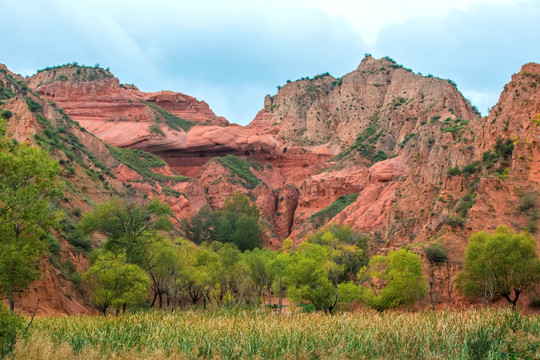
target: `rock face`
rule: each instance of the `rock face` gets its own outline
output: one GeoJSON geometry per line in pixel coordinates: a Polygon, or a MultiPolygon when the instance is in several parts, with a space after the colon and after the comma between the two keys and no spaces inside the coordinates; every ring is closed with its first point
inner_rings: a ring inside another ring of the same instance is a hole
{"type": "Polygon", "coordinates": [[[131,146],[163,135],[164,131],[179,131],[194,124],[215,125],[224,126],[229,124],[225,118],[216,116],[206,103],[184,94],[165,91],[154,93],[146,93],[139,91],[134,85],[124,85],[108,71],[103,69],[69,65],[42,71],[30,78],[29,86],[42,96],[46,97],[53,101],[82,126],[114,146],[131,146]]]}
{"type": "MultiPolygon", "coordinates": [[[[173,189],[188,195],[173,207],[181,214],[188,215],[206,204],[219,209],[227,196],[238,190],[252,194],[257,191],[257,202],[271,227],[271,233],[281,241],[287,236],[299,237],[311,229],[305,222],[312,214],[327,207],[341,195],[360,193],[358,203],[368,203],[335,219],[370,231],[382,225],[387,218],[396,178],[408,175],[417,150],[425,143],[428,150],[433,148],[442,155],[442,147],[451,137],[440,132],[442,119],[450,117],[470,121],[478,117],[477,113],[449,81],[417,75],[386,58],[377,60],[367,56],[356,70],[339,79],[324,75],[285,84],[275,96],[265,98],[264,107],[249,126],[230,125],[211,111],[206,104],[184,95],[171,92],[144,94],[133,86],[124,86],[106,70],[69,66],[43,71],[31,78],[29,84],[36,91],[61,105],[69,115],[91,132],[109,144],[140,149],[156,154],[178,173],[195,178],[189,185],[178,185],[173,189]],[[221,175],[225,170],[217,163],[208,163],[211,159],[229,154],[253,160],[264,166],[264,170],[256,173],[265,188],[247,189],[221,175]],[[399,156],[382,164],[371,165],[390,156],[399,156]],[[176,127],[169,126],[176,116],[181,117],[185,122],[172,122],[176,127]],[[384,191],[387,200],[378,199],[384,191]],[[419,148],[413,148],[412,143],[419,143],[419,148]],[[441,137],[429,136],[428,131],[441,137]]],[[[444,176],[445,164],[441,163],[436,173],[425,176],[444,176]]],[[[148,193],[148,186],[135,182],[134,186],[148,193]]],[[[135,177],[125,181],[137,181],[135,177]]]]}
{"type": "MultiPolygon", "coordinates": [[[[519,210],[522,198],[538,196],[540,177],[539,129],[540,119],[540,64],[527,64],[512,78],[488,117],[482,118],[451,81],[418,75],[387,58],[377,59],[367,56],[357,69],[341,78],[323,75],[288,83],[275,95],[264,98],[264,107],[248,126],[231,125],[224,119],[215,115],[206,104],[186,95],[165,91],[151,94],[142,92],[132,85],[120,85],[118,79],[105,70],[70,66],[42,71],[28,80],[30,88],[54,102],[92,134],[111,145],[146,150],[164,159],[168,163],[151,171],[174,175],[174,171],[192,179],[165,184],[145,182],[141,175],[124,164],[107,160],[107,148],[96,143],[102,154],[100,158],[110,166],[117,181],[127,183],[149,196],[159,196],[170,204],[177,217],[189,216],[207,204],[216,209],[222,206],[227,196],[237,191],[247,194],[257,203],[268,230],[267,246],[278,247],[284,238],[291,237],[297,242],[318,226],[312,216],[346,196],[354,194],[356,199],[328,220],[350,225],[369,236],[371,253],[383,252],[403,246],[438,241],[450,250],[452,263],[444,271],[449,281],[458,269],[469,235],[480,230],[493,230],[497,225],[506,224],[517,230],[537,230],[538,212],[519,210]],[[225,162],[212,159],[232,155],[243,159],[258,182],[251,184],[225,162]]],[[[23,112],[13,125],[14,132],[22,138],[40,128],[33,117],[23,112]]],[[[19,113],[26,105],[21,99],[9,103],[19,113]]],[[[90,133],[80,133],[90,139],[90,133]]]]}

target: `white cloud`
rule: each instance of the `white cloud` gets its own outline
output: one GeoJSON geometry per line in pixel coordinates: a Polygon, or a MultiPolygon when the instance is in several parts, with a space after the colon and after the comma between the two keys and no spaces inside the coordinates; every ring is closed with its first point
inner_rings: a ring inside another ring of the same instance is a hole
{"type": "Polygon", "coordinates": [[[264,96],[286,81],[328,71],[338,77],[356,67],[366,51],[378,56],[389,55],[413,70],[453,79],[471,100],[483,111],[493,104],[496,93],[516,66],[529,61],[538,61],[535,26],[539,11],[538,0],[387,0],[383,1],[363,0],[198,0],[163,0],[152,2],[145,0],[40,0],[0,0],[0,7],[4,12],[4,27],[11,32],[3,41],[3,53],[0,62],[5,62],[13,70],[28,74],[39,68],[75,61],[90,65],[97,63],[110,68],[121,82],[133,83],[146,91],[157,91],[165,88],[186,93],[207,101],[217,114],[226,116],[232,121],[247,123],[261,107],[264,96]]]}
{"type": "Polygon", "coordinates": [[[474,5],[516,5],[528,2],[532,2],[534,0],[456,0],[450,1],[428,0],[413,0],[409,1],[397,0],[376,1],[368,0],[335,0],[331,1],[323,0],[297,0],[300,6],[307,8],[318,8],[330,16],[343,18],[351,27],[360,33],[364,40],[369,44],[373,44],[377,41],[377,37],[380,30],[391,25],[401,23],[416,17],[444,17],[449,11],[454,10],[468,11],[474,5]]]}

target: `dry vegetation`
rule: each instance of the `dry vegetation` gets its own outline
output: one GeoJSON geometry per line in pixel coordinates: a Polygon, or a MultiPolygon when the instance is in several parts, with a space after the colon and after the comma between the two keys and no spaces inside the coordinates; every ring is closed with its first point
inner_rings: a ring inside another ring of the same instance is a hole
{"type": "Polygon", "coordinates": [[[209,312],[188,311],[172,313],[152,312],[113,317],[89,316],[37,318],[28,339],[18,343],[14,352],[14,359],[159,359],[163,358],[182,359],[200,358],[253,359],[317,359],[321,358],[342,359],[350,358],[361,359],[540,359],[540,317],[523,315],[509,309],[470,309],[459,312],[450,311],[410,313],[365,311],[328,316],[321,313],[299,313],[287,316],[260,310],[225,310],[209,312]]]}

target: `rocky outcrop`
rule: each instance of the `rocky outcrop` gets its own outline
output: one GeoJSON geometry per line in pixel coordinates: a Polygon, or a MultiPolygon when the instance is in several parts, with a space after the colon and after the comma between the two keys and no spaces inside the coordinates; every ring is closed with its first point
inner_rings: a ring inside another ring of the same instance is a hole
{"type": "Polygon", "coordinates": [[[424,121],[429,121],[434,116],[446,117],[453,116],[469,119],[477,118],[479,114],[461,94],[451,82],[433,77],[424,77],[404,68],[388,58],[377,60],[367,55],[356,70],[338,79],[326,74],[289,83],[281,87],[277,95],[265,100],[265,109],[261,111],[249,126],[254,129],[271,132],[283,140],[302,145],[331,143],[341,146],[352,145],[360,133],[371,126],[375,126],[382,133],[377,142],[377,147],[387,152],[395,153],[400,143],[424,121]]]}
{"type": "MultiPolygon", "coordinates": [[[[248,126],[228,125],[224,120],[213,115],[206,104],[184,95],[166,91],[148,95],[131,86],[123,86],[109,73],[93,69],[77,78],[77,69],[68,67],[44,71],[31,78],[30,86],[65,108],[67,112],[104,141],[119,146],[142,149],[160,156],[178,173],[193,177],[193,181],[174,185],[174,190],[184,194],[174,205],[183,214],[189,214],[207,204],[218,209],[227,196],[238,190],[254,197],[273,234],[280,240],[288,236],[298,237],[310,230],[309,219],[314,213],[329,206],[342,195],[358,193],[358,199],[332,220],[343,222],[384,241],[375,242],[374,251],[442,237],[457,244],[478,228],[501,221],[523,222],[522,215],[491,215],[519,200],[519,195],[501,195],[500,205],[488,203],[514,178],[526,189],[540,177],[533,160],[537,156],[535,128],[529,120],[539,113],[536,84],[537,65],[527,64],[507,87],[488,118],[482,118],[450,81],[430,76],[421,76],[387,58],[377,59],[367,56],[355,70],[339,79],[325,74],[284,84],[276,95],[264,98],[264,107],[248,126]],[[264,169],[254,172],[263,184],[255,189],[247,189],[224,174],[228,171],[211,159],[228,154],[259,162],[264,169]],[[505,180],[481,164],[483,153],[492,150],[499,137],[506,139],[517,139],[509,175],[505,180]],[[154,122],[156,116],[166,118],[167,114],[188,120],[190,124],[176,129],[168,127],[166,121],[154,122]],[[467,195],[474,198],[466,211],[455,209],[467,195]],[[459,173],[467,165],[469,173],[448,176],[449,170],[457,168],[459,173]],[[454,218],[462,225],[451,225],[454,218]]],[[[141,189],[146,185],[133,184],[141,189]]]]}
{"type": "Polygon", "coordinates": [[[141,92],[134,85],[124,85],[107,70],[73,65],[67,65],[41,71],[29,79],[29,86],[42,96],[46,97],[53,101],[75,120],[88,130],[101,138],[111,139],[116,138],[111,144],[121,146],[133,145],[144,139],[148,139],[161,135],[160,132],[181,131],[182,125],[174,126],[175,117],[185,122],[185,128],[197,123],[224,126],[228,124],[227,119],[215,115],[206,103],[184,94],[167,91],[152,93],[141,92]]]}

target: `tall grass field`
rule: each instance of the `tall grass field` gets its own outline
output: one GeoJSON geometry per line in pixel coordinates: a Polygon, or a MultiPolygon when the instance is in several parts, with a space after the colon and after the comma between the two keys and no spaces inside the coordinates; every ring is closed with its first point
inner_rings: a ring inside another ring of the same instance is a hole
{"type": "Polygon", "coordinates": [[[210,311],[186,311],[170,313],[156,311],[107,317],[97,316],[48,317],[36,319],[27,337],[18,342],[12,355],[14,359],[34,360],[73,359],[188,359],[204,358],[225,359],[540,359],[540,315],[524,315],[509,309],[470,309],[462,311],[451,311],[410,313],[363,311],[337,314],[333,316],[316,313],[274,314],[266,310],[210,311]]]}

